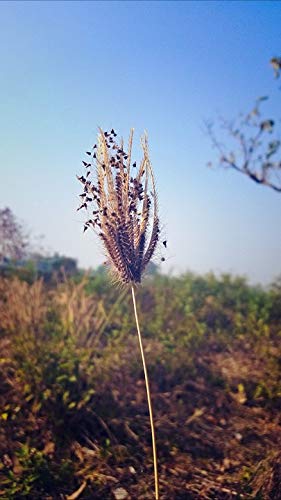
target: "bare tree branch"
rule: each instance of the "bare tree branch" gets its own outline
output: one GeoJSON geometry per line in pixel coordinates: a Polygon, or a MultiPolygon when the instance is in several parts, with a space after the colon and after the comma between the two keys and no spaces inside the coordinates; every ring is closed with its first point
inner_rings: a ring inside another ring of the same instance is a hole
{"type": "MultiPolygon", "coordinates": [[[[232,169],[247,176],[252,180],[258,184],[266,186],[281,194],[281,145],[280,134],[277,129],[276,121],[271,118],[263,118],[261,112],[261,104],[269,98],[266,95],[257,99],[254,107],[249,113],[240,115],[237,120],[231,121],[220,117],[215,127],[213,123],[205,123],[206,130],[209,137],[214,148],[218,154],[218,165],[223,167],[232,169]],[[217,136],[221,135],[227,144],[218,141],[217,136]]],[[[274,69],[276,77],[279,77],[281,69],[281,58],[272,58],[271,63],[274,69]]],[[[212,162],[209,162],[208,166],[212,166],[212,162]]]]}

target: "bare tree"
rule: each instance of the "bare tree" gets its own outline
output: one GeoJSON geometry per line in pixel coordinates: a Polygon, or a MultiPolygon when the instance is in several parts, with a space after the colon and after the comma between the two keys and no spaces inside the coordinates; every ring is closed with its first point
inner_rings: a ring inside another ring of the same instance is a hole
{"type": "Polygon", "coordinates": [[[7,207],[3,209],[0,209],[0,263],[7,259],[13,259],[17,260],[22,259],[26,255],[28,243],[27,238],[25,234],[22,225],[18,221],[13,213],[10,208],[7,207]]]}
{"type": "MultiPolygon", "coordinates": [[[[281,143],[280,136],[278,132],[278,120],[262,116],[261,108],[264,101],[269,100],[268,96],[264,96],[257,99],[254,108],[248,113],[239,115],[238,119],[230,121],[223,118],[219,118],[219,123],[206,123],[207,132],[218,155],[218,164],[225,168],[232,169],[247,176],[255,182],[259,184],[267,186],[276,191],[281,193],[281,143]],[[218,128],[227,140],[227,146],[222,142],[218,140],[218,128]]],[[[274,70],[276,78],[279,78],[281,70],[281,58],[273,57],[270,62],[274,70]]],[[[213,166],[212,161],[207,164],[213,166]]]]}

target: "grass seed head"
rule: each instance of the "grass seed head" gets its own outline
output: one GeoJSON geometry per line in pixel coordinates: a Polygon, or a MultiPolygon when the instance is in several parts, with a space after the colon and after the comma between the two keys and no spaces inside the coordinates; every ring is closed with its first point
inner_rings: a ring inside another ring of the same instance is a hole
{"type": "Polygon", "coordinates": [[[102,242],[113,272],[120,283],[140,283],[144,271],[154,254],[159,238],[159,222],[157,197],[153,172],[149,157],[147,136],[145,135],[141,140],[143,156],[138,168],[136,169],[136,162],[133,163],[134,170],[130,173],[133,138],[133,129],[130,134],[127,151],[125,151],[123,141],[118,142],[117,135],[113,129],[109,133],[99,129],[98,140],[91,152],[87,151],[86,155],[91,156],[91,163],[87,160],[87,165],[93,180],[86,180],[83,176],[77,177],[84,187],[84,192],[91,194],[93,198],[87,197],[85,202],[77,209],[83,208],[87,209],[91,204],[91,211],[94,215],[94,219],[89,219],[85,227],[99,228],[98,234],[102,242]]]}

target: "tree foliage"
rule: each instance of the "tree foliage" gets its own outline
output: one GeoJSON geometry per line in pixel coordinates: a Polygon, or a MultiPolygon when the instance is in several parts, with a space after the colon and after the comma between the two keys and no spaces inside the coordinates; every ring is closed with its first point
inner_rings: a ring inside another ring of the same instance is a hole
{"type": "Polygon", "coordinates": [[[19,260],[26,256],[27,249],[28,243],[27,237],[24,231],[23,227],[17,219],[10,208],[6,207],[7,208],[0,209],[0,263],[6,260],[19,260]]]}

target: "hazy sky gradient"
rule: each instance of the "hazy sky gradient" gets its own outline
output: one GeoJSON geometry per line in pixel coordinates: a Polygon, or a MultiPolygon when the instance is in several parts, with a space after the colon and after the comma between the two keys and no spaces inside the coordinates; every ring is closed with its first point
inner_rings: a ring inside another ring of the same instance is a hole
{"type": "Polygon", "coordinates": [[[268,283],[281,272],[280,254],[281,248],[281,195],[232,172],[207,169],[206,163],[215,157],[208,138],[202,131],[204,119],[215,117],[217,112],[231,119],[241,111],[250,109],[256,97],[270,92],[273,97],[271,107],[280,116],[280,95],[268,62],[273,55],[281,55],[281,6],[279,2],[105,2],[0,2],[0,132],[1,136],[0,163],[1,174],[0,207],[9,206],[34,234],[44,234],[46,248],[79,259],[80,265],[94,267],[103,261],[100,246],[93,233],[82,235],[83,214],[76,212],[80,187],[74,175],[82,172],[83,153],[95,142],[98,125],[108,130],[113,127],[126,138],[132,125],[138,138],[145,128],[149,134],[151,156],[157,179],[162,220],[169,247],[164,270],[226,271],[248,275],[252,282],[268,283]]]}

